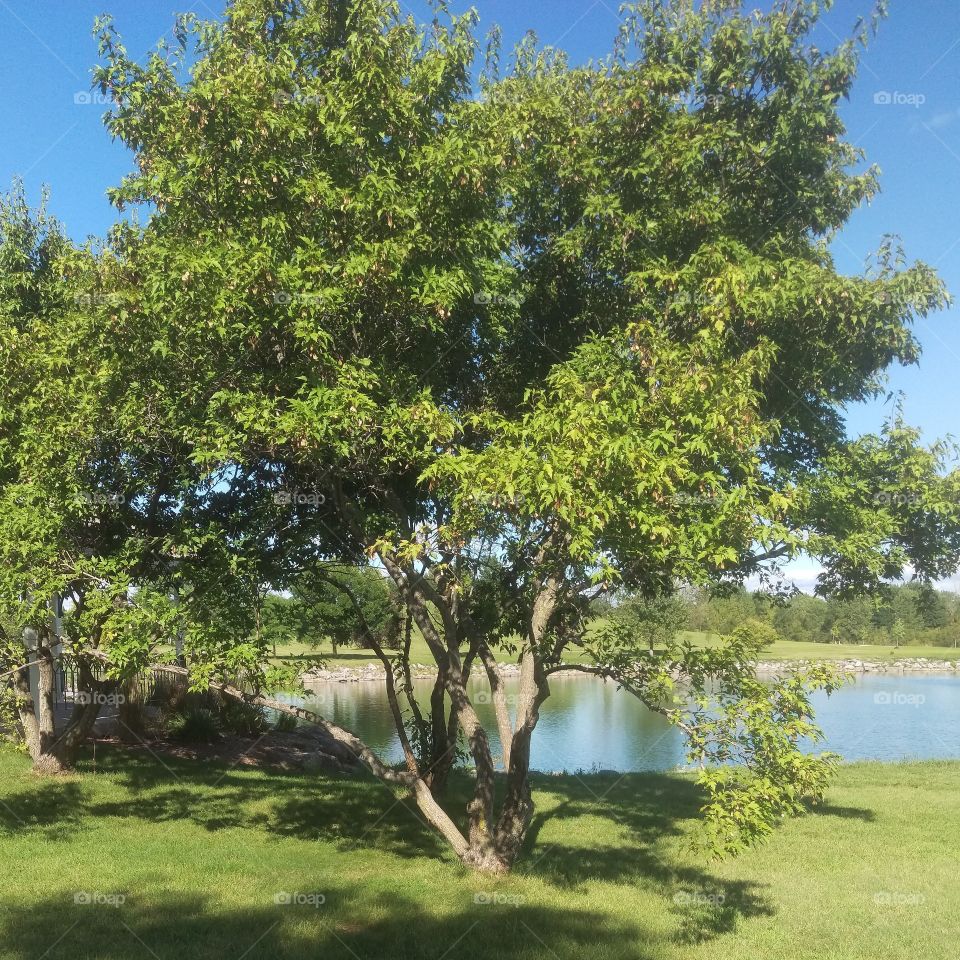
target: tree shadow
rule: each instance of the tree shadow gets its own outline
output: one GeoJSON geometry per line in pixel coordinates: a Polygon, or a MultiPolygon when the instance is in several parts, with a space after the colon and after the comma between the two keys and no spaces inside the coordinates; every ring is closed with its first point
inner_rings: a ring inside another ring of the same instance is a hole
{"type": "Polygon", "coordinates": [[[854,819],[869,823],[877,821],[875,811],[865,808],[827,804],[822,803],[808,806],[808,814],[816,816],[830,816],[845,819],[854,819]]]}
{"type": "Polygon", "coordinates": [[[651,773],[582,777],[575,775],[535,779],[535,790],[551,799],[554,805],[537,813],[527,840],[526,860],[519,864],[519,872],[536,874],[557,887],[572,890],[599,879],[644,888],[668,901],[679,925],[674,940],[683,944],[700,943],[734,930],[742,919],[774,914],[766,884],[724,878],[688,857],[677,856],[705,800],[702,790],[689,778],[651,773]],[[620,845],[567,842],[572,830],[563,828],[564,821],[588,822],[591,817],[614,823],[622,840],[620,845]],[[563,840],[551,839],[555,833],[562,833],[563,840]]]}
{"type": "MultiPolygon", "coordinates": [[[[147,751],[111,747],[85,759],[81,769],[118,782],[117,792],[85,789],[86,777],[38,781],[27,790],[0,796],[0,829],[64,839],[77,829],[88,830],[117,818],[157,823],[189,821],[210,832],[241,828],[309,842],[324,840],[344,852],[369,847],[412,860],[447,860],[455,876],[456,866],[451,852],[422,819],[413,801],[374,779],[236,767],[226,764],[155,756],[147,751]]],[[[694,944],[734,931],[742,920],[774,913],[766,884],[727,878],[682,849],[698,818],[705,795],[691,778],[667,774],[535,776],[532,783],[538,807],[516,875],[542,881],[567,899],[594,882],[629,884],[663,902],[676,921],[675,943],[694,944]]],[[[469,774],[457,771],[451,780],[444,806],[459,818],[475,785],[469,774]]],[[[827,804],[811,808],[810,815],[874,820],[871,810],[827,804]]],[[[524,911],[498,913],[499,922],[521,923],[524,911]]],[[[138,916],[138,921],[149,931],[153,918],[138,916]]],[[[291,956],[301,956],[294,938],[291,956]]]]}
{"type": "Polygon", "coordinates": [[[568,905],[560,909],[522,903],[504,904],[477,902],[472,896],[440,916],[421,901],[395,894],[372,901],[368,892],[342,884],[319,893],[264,890],[262,904],[223,910],[215,894],[184,896],[167,894],[140,899],[133,891],[62,890],[35,904],[4,903],[0,912],[0,941],[9,960],[122,960],[150,956],[163,960],[220,960],[225,957],[264,960],[376,960],[386,957],[411,960],[552,960],[558,957],[602,957],[606,960],[647,960],[655,955],[652,938],[637,923],[612,923],[609,918],[568,905]]]}
{"type": "Polygon", "coordinates": [[[23,835],[29,833],[38,834],[49,840],[65,840],[83,827],[82,797],[83,793],[79,780],[74,778],[37,778],[29,789],[0,795],[0,835],[23,835]]]}
{"type": "Polygon", "coordinates": [[[326,781],[323,792],[297,793],[279,800],[275,805],[272,816],[261,821],[264,827],[279,835],[306,840],[333,840],[342,851],[371,846],[401,856],[452,858],[449,848],[425,822],[414,801],[401,793],[395,793],[376,781],[326,781]]]}
{"type": "MultiPolygon", "coordinates": [[[[374,845],[387,852],[410,857],[445,857],[449,849],[425,823],[412,800],[367,774],[355,776],[327,774],[318,775],[275,768],[254,770],[222,763],[198,761],[154,754],[145,748],[130,750],[112,746],[98,753],[97,774],[115,778],[129,794],[108,802],[87,801],[84,809],[97,818],[132,817],[156,823],[189,820],[211,832],[254,826],[280,836],[310,841],[321,839],[335,842],[341,850],[374,845]],[[248,806],[268,807],[269,813],[248,814],[248,806]]],[[[466,801],[465,795],[457,800],[462,810],[466,801]]],[[[91,769],[87,760],[80,769],[91,769]]]]}

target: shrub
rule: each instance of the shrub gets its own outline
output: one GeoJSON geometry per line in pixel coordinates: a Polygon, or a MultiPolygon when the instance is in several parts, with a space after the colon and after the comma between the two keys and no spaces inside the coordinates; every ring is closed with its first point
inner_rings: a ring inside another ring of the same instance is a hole
{"type": "Polygon", "coordinates": [[[166,725],[167,733],[170,739],[186,743],[210,743],[221,739],[221,726],[220,719],[214,711],[205,707],[187,707],[169,716],[166,725]]]}
{"type": "Polygon", "coordinates": [[[291,732],[297,729],[298,725],[298,719],[294,715],[283,713],[278,713],[274,726],[274,730],[278,732],[291,732]]]}
{"type": "Polygon", "coordinates": [[[265,732],[268,726],[263,708],[253,705],[226,698],[220,698],[217,707],[217,714],[223,731],[242,736],[258,736],[265,732]]]}

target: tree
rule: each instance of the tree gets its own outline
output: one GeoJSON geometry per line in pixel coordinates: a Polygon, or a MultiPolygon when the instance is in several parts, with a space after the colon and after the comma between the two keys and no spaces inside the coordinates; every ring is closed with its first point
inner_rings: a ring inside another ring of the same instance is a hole
{"type": "Polygon", "coordinates": [[[829,638],[826,625],[830,616],[830,608],[828,602],[822,598],[797,593],[785,603],[774,608],[773,624],[778,634],[787,639],[797,641],[827,642],[829,638]]]}
{"type": "Polygon", "coordinates": [[[925,264],[907,266],[889,243],[864,277],[838,274],[826,241],[877,188],[875,170],[853,171],[861,154],[845,141],[837,104],[850,90],[858,55],[854,39],[827,54],[809,43],[822,3],[788,0],[764,15],[743,14],[739,4],[639,3],[629,14],[610,58],[580,69],[526,41],[502,77],[495,43],[475,96],[471,86],[474,15],[438,18],[424,31],[385,0],[232,0],[222,22],[180,21],[179,48],[137,64],[103,21],[98,84],[115,102],[107,128],[134,151],[138,169],[111,194],[118,206],[153,204],[148,224],[115,237],[112,264],[130,300],[123,312],[90,306],[114,333],[99,358],[123,383],[118,419],[134,452],[172,451],[185,512],[166,519],[165,535],[184,557],[193,586],[180,609],[190,623],[191,670],[200,680],[255,655],[213,612],[239,574],[268,585],[333,562],[384,568],[435,662],[428,762],[410,744],[409,646],[391,658],[377,636],[368,640],[388,668],[384,682],[406,762],[392,771],[350,733],[319,719],[384,779],[408,786],[424,816],[468,866],[507,871],[521,853],[531,818],[530,743],[554,673],[571,669],[569,650],[685,730],[709,798],[704,810],[712,848],[723,853],[755,840],[824,789],[830,763],[799,748],[815,731],[808,691],[836,682],[822,667],[766,686],[753,673],[767,630],[734,630],[713,650],[676,637],[653,651],[616,620],[590,632],[585,615],[595,594],[620,588],[658,595],[676,584],[736,584],[804,550],[824,562],[823,590],[845,595],[871,590],[911,565],[923,581],[941,576],[960,559],[959,474],[943,475],[945,447],[920,448],[916,433],[896,421],[879,437],[847,438],[842,406],[876,393],[888,364],[916,360],[911,321],[945,304],[942,284],[925,264]],[[477,775],[463,824],[444,809],[442,790],[462,732],[477,775]],[[488,678],[504,753],[502,784],[467,684],[473,670],[488,678]],[[499,662],[510,655],[520,663],[517,717],[507,711],[499,662]],[[153,412],[146,438],[131,411],[153,412]],[[693,692],[689,702],[672,698],[677,682],[693,692]]]}
{"type": "Polygon", "coordinates": [[[936,590],[928,589],[922,589],[917,596],[917,611],[925,628],[936,629],[947,626],[950,620],[950,611],[945,596],[936,590]]]}
{"type": "MultiPolygon", "coordinates": [[[[110,269],[93,248],[76,249],[44,208],[30,212],[19,185],[0,202],[0,489],[0,682],[12,704],[16,726],[39,772],[59,773],[71,766],[105,699],[150,658],[174,615],[166,598],[154,588],[153,574],[163,551],[158,525],[171,506],[161,485],[157,453],[145,457],[128,430],[121,451],[116,436],[125,423],[117,421],[118,367],[102,363],[99,347],[113,335],[90,305],[90,284],[110,269]],[[55,670],[67,659],[76,668],[81,693],[64,728],[55,729],[55,670]],[[110,669],[103,671],[98,649],[110,646],[110,669]],[[37,673],[37,697],[31,691],[30,670],[37,673]]],[[[143,408],[135,415],[142,424],[143,408]]]]}
{"type": "Polygon", "coordinates": [[[366,647],[370,633],[386,648],[397,648],[402,627],[399,605],[387,577],[372,569],[330,564],[316,567],[294,578],[290,584],[291,597],[272,595],[266,599],[264,614],[265,629],[269,635],[290,640],[306,640],[318,647],[324,639],[331,644],[334,657],[340,646],[366,647]]]}
{"type": "Polygon", "coordinates": [[[861,644],[869,642],[872,627],[873,605],[868,601],[861,599],[849,599],[836,605],[833,622],[830,627],[830,635],[835,643],[844,643],[861,644]]]}
{"type": "Polygon", "coordinates": [[[631,596],[623,600],[615,609],[612,614],[625,631],[630,633],[649,646],[650,650],[669,644],[686,625],[687,619],[687,606],[679,595],[661,594],[653,597],[631,596]]]}

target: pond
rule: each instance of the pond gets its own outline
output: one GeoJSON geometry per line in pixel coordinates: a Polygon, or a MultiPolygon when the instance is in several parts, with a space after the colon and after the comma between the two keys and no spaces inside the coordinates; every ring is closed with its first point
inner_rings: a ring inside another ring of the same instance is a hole
{"type": "MultiPolygon", "coordinates": [[[[819,693],[815,698],[818,719],[827,740],[816,748],[836,751],[844,760],[960,759],[960,677],[954,674],[862,674],[829,698],[819,693]]],[[[685,765],[684,738],[670,723],[612,684],[593,677],[572,675],[551,677],[551,695],[543,707],[532,745],[532,765],[544,772],[601,769],[622,771],[669,770],[685,765]]],[[[345,682],[312,682],[308,698],[284,697],[351,729],[383,757],[395,763],[403,760],[381,682],[345,682]]],[[[482,677],[475,680],[471,694],[490,735],[495,756],[500,752],[489,691],[482,677]]],[[[416,681],[418,700],[427,702],[431,684],[427,681],[416,681]]],[[[512,702],[517,680],[507,680],[508,702],[512,702]]]]}

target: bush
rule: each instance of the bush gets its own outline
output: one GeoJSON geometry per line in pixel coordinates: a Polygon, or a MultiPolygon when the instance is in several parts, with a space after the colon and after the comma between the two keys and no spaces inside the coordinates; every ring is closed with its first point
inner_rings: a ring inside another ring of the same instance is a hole
{"type": "Polygon", "coordinates": [[[258,736],[265,732],[268,726],[263,708],[227,698],[220,698],[217,707],[218,717],[223,731],[242,736],[258,736]]]}
{"type": "Polygon", "coordinates": [[[278,732],[291,732],[297,729],[298,725],[298,719],[294,715],[283,713],[278,713],[274,726],[274,730],[278,732]]]}
{"type": "Polygon", "coordinates": [[[221,739],[221,726],[220,719],[214,711],[205,707],[198,707],[188,706],[180,711],[168,716],[166,724],[167,735],[173,740],[185,743],[210,743],[221,739]]]}
{"type": "Polygon", "coordinates": [[[232,699],[214,690],[193,692],[175,682],[168,687],[155,688],[155,697],[167,718],[166,727],[168,733],[172,738],[193,742],[208,742],[225,734],[232,734],[240,736],[258,736],[266,732],[269,726],[263,708],[232,699]],[[196,736],[188,732],[193,727],[198,731],[196,736]],[[214,726],[216,736],[209,736],[214,726]],[[181,732],[186,724],[188,733],[181,732]],[[212,725],[207,718],[212,718],[212,725]]]}

